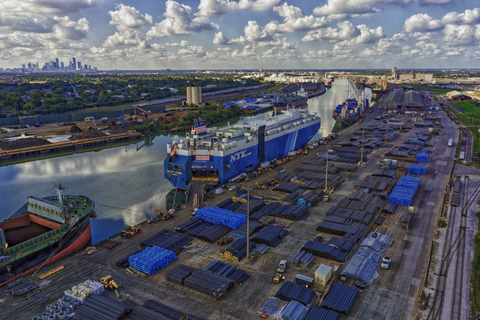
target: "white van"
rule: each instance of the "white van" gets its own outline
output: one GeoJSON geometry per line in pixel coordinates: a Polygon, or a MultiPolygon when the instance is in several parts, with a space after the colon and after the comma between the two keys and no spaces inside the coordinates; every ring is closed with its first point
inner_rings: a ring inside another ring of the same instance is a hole
{"type": "Polygon", "coordinates": [[[85,117],[84,120],[86,122],[91,122],[95,121],[95,118],[92,116],[88,116],[90,117],[85,117]]]}

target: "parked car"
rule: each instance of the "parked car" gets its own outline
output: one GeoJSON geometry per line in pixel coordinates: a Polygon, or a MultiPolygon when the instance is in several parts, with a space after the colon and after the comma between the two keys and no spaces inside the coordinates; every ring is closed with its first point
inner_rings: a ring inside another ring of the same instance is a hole
{"type": "Polygon", "coordinates": [[[280,171],[284,169],[280,166],[275,169],[278,171],[280,171]]]}
{"type": "Polygon", "coordinates": [[[280,173],[285,173],[285,170],[283,169],[278,172],[280,173]]]}
{"type": "Polygon", "coordinates": [[[313,241],[316,242],[322,242],[323,238],[321,235],[319,235],[315,237],[313,241]]]}
{"type": "Polygon", "coordinates": [[[285,225],[282,223],[275,223],[274,226],[285,228],[285,225]]]}
{"type": "Polygon", "coordinates": [[[387,257],[385,257],[382,259],[381,268],[386,269],[388,269],[391,262],[391,258],[387,257]]]}
{"type": "Polygon", "coordinates": [[[233,191],[237,189],[237,186],[235,185],[233,185],[228,188],[229,191],[233,191]]]}

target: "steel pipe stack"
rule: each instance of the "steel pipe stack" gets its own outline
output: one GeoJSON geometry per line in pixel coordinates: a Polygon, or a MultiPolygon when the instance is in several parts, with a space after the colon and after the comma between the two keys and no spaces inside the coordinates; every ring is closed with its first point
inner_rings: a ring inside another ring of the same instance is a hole
{"type": "Polygon", "coordinates": [[[183,286],[184,284],[185,279],[198,269],[188,266],[182,264],[177,266],[166,272],[165,276],[166,280],[183,286]]]}
{"type": "Polygon", "coordinates": [[[279,245],[285,238],[288,234],[288,230],[285,229],[280,227],[272,226],[268,226],[254,237],[252,240],[253,241],[258,244],[265,244],[271,247],[275,247],[279,245]]]}
{"type": "Polygon", "coordinates": [[[189,276],[185,279],[184,284],[187,287],[212,297],[219,298],[223,296],[234,286],[234,282],[229,278],[223,277],[204,270],[196,270],[189,276]]]}
{"type": "Polygon", "coordinates": [[[84,319],[122,319],[129,315],[133,311],[132,307],[115,300],[102,296],[96,295],[92,295],[91,298],[87,299],[85,303],[78,308],[75,312],[79,318],[84,319]]]}
{"type": "Polygon", "coordinates": [[[216,224],[204,221],[198,218],[194,218],[175,228],[176,232],[186,233],[191,236],[197,237],[203,240],[214,243],[229,233],[232,229],[223,225],[216,224]]]}
{"type": "Polygon", "coordinates": [[[208,271],[220,276],[226,277],[234,281],[235,285],[239,287],[247,280],[251,277],[245,272],[245,271],[234,266],[213,260],[213,261],[208,264],[202,270],[208,271]]]}
{"type": "Polygon", "coordinates": [[[286,281],[282,286],[277,292],[275,296],[276,297],[286,301],[290,301],[294,300],[299,302],[305,305],[309,305],[313,300],[316,295],[316,293],[312,290],[303,286],[294,284],[290,281],[286,281]]]}
{"type": "Polygon", "coordinates": [[[184,246],[193,240],[193,239],[184,234],[182,234],[168,230],[169,229],[164,229],[152,236],[144,240],[139,244],[142,246],[154,246],[162,248],[173,252],[177,252],[179,250],[184,246]]]}
{"type": "Polygon", "coordinates": [[[359,289],[355,287],[351,287],[341,284],[337,282],[333,286],[326,298],[323,302],[321,306],[324,308],[336,311],[343,314],[347,315],[351,309],[355,301],[359,291],[359,289]]]}
{"type": "Polygon", "coordinates": [[[327,244],[312,241],[308,241],[301,249],[301,251],[304,251],[320,257],[328,259],[333,261],[344,262],[349,254],[349,252],[344,252],[339,249],[334,247],[327,244]]]}
{"type": "Polygon", "coordinates": [[[313,307],[308,313],[305,319],[306,320],[336,320],[339,318],[339,314],[335,311],[317,307],[313,307]]]}
{"type": "MultiPolygon", "coordinates": [[[[241,238],[234,243],[224,251],[221,253],[221,257],[238,262],[245,258],[247,254],[247,239],[245,238],[241,238]]],[[[251,241],[250,244],[250,250],[254,250],[256,248],[256,244],[255,243],[251,241]]]]}

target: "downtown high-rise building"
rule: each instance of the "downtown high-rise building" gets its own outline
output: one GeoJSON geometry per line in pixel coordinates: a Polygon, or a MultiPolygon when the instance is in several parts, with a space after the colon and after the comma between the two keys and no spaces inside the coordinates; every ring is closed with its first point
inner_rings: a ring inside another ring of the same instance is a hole
{"type": "Polygon", "coordinates": [[[59,69],[59,60],[57,57],[55,60],[56,64],[56,68],[59,69]]]}
{"type": "Polygon", "coordinates": [[[64,67],[64,62],[61,62],[60,65],[60,67],[63,71],[64,67]]]}
{"type": "Polygon", "coordinates": [[[76,59],[77,58],[73,57],[73,62],[72,60],[73,64],[73,70],[76,70],[76,65],[77,67],[76,63],[76,59]]]}
{"type": "Polygon", "coordinates": [[[82,66],[80,61],[78,61],[78,70],[82,70],[82,66]]]}

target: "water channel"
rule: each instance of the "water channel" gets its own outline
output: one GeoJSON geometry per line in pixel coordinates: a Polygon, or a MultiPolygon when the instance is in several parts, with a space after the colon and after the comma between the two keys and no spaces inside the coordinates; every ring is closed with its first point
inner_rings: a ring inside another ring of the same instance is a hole
{"type": "MultiPolygon", "coordinates": [[[[41,197],[55,195],[53,183],[60,183],[68,187],[64,194],[83,195],[92,199],[97,205],[97,218],[91,220],[92,240],[94,244],[118,233],[127,225],[134,225],[153,215],[155,209],[165,209],[165,197],[171,188],[170,183],[165,179],[163,162],[166,156],[166,144],[179,137],[170,135],[166,136],[161,135],[153,138],[153,144],[138,149],[144,142],[110,148],[40,160],[0,167],[0,219],[7,218],[26,203],[27,196],[34,195],[41,197]]],[[[332,118],[333,108],[347,99],[347,79],[337,79],[325,94],[308,100],[308,110],[316,112],[322,119],[321,127],[315,139],[330,134],[335,122],[332,118]]],[[[272,116],[271,112],[249,117],[240,117],[240,122],[272,116]]]]}

